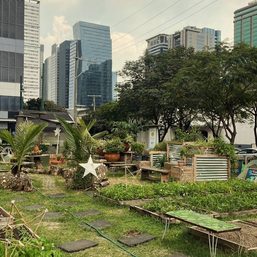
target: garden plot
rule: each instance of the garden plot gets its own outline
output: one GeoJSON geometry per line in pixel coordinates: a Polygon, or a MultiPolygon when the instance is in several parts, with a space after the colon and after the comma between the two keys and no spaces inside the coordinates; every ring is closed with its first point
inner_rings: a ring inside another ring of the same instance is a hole
{"type": "Polygon", "coordinates": [[[213,182],[195,183],[182,184],[176,183],[141,185],[124,185],[120,184],[105,189],[101,191],[100,195],[118,203],[122,204],[131,202],[133,204],[142,207],[148,211],[155,212],[161,214],[171,211],[182,209],[190,209],[198,212],[211,214],[215,217],[233,215],[240,215],[257,214],[257,184],[249,181],[237,180],[213,182]]]}
{"type": "MultiPolygon", "coordinates": [[[[247,252],[250,251],[256,251],[257,249],[257,224],[256,222],[238,221],[233,221],[233,224],[241,227],[241,229],[242,230],[220,233],[214,235],[218,238],[218,245],[222,245],[233,249],[242,251],[242,250],[247,252]]],[[[190,228],[190,233],[194,235],[198,236],[204,239],[208,240],[208,231],[202,228],[201,228],[194,226],[190,228]]]]}

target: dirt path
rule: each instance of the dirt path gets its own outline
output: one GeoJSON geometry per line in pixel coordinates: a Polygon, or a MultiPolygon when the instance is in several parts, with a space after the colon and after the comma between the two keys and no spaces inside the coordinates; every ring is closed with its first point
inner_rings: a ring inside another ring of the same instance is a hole
{"type": "Polygon", "coordinates": [[[64,193],[64,191],[56,182],[56,177],[47,175],[43,175],[39,177],[38,178],[42,181],[42,191],[48,194],[64,193]]]}

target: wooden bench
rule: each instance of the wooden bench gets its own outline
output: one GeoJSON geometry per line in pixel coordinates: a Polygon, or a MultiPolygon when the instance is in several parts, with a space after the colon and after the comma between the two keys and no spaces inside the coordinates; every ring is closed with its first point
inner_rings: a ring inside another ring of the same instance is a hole
{"type": "Polygon", "coordinates": [[[170,175],[169,174],[170,172],[168,170],[156,168],[157,167],[143,166],[139,169],[141,169],[141,179],[144,180],[148,180],[150,179],[150,175],[152,172],[159,173],[161,176],[161,182],[168,182],[169,180],[170,175]]]}

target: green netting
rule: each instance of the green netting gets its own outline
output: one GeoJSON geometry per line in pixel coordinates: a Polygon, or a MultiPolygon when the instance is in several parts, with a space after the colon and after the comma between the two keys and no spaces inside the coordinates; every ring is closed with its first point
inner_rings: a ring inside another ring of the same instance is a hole
{"type": "Polygon", "coordinates": [[[229,231],[238,230],[241,228],[239,227],[234,225],[223,221],[221,221],[206,215],[197,213],[193,211],[187,210],[179,210],[177,211],[173,211],[166,213],[168,215],[177,219],[197,226],[216,232],[224,232],[229,231]]]}

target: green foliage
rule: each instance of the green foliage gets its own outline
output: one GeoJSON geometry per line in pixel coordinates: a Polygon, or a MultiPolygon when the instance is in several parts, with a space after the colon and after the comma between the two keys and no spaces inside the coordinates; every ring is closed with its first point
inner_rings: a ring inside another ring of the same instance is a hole
{"type": "Polygon", "coordinates": [[[111,123],[112,128],[111,132],[113,136],[114,137],[118,137],[124,142],[131,143],[134,139],[138,130],[137,126],[135,124],[126,122],[124,121],[115,121],[111,123]]]}
{"type": "MultiPolygon", "coordinates": [[[[23,238],[22,243],[25,245],[23,246],[17,242],[16,242],[7,247],[9,253],[13,253],[10,255],[13,257],[60,257],[64,255],[58,250],[54,247],[54,245],[45,239],[41,238],[39,239],[23,238]]],[[[4,247],[3,243],[0,242],[0,254],[1,256],[5,256],[4,251],[4,247]]]]}
{"type": "Polygon", "coordinates": [[[78,123],[73,125],[68,123],[63,119],[59,117],[58,119],[63,128],[64,128],[66,136],[66,155],[68,155],[67,150],[69,150],[72,154],[72,159],[78,163],[80,162],[84,162],[88,159],[90,154],[92,154],[95,150],[97,146],[97,139],[100,138],[105,135],[105,132],[103,132],[96,134],[92,136],[89,132],[93,125],[94,125],[95,121],[90,122],[92,123],[86,124],[81,118],[78,122],[78,123]]]}
{"type": "Polygon", "coordinates": [[[124,143],[120,140],[121,139],[117,137],[109,140],[106,140],[106,142],[104,150],[107,153],[117,153],[124,152],[125,148],[124,143]]]}
{"type": "Polygon", "coordinates": [[[165,154],[164,153],[161,157],[157,158],[156,162],[155,160],[154,166],[157,168],[163,168],[165,163],[167,160],[167,155],[165,154]]]}
{"type": "Polygon", "coordinates": [[[164,142],[161,142],[155,145],[154,149],[152,150],[159,151],[167,151],[167,142],[163,141],[164,142]]]}
{"type": "MultiPolygon", "coordinates": [[[[41,103],[42,99],[38,98],[36,99],[31,99],[26,102],[24,106],[24,109],[31,110],[35,110],[40,111],[41,105],[41,103]]],[[[62,107],[57,105],[52,101],[44,101],[44,109],[45,111],[56,112],[64,111],[66,110],[62,107]]]]}
{"type": "Polygon", "coordinates": [[[203,137],[200,131],[195,127],[194,127],[188,131],[183,131],[180,129],[176,129],[175,134],[176,141],[177,140],[181,142],[194,142],[199,140],[203,140],[203,137]]]}
{"type": "Polygon", "coordinates": [[[237,162],[237,157],[236,155],[234,146],[225,142],[225,141],[220,138],[216,138],[213,143],[215,151],[216,154],[228,156],[228,157],[230,160],[232,167],[236,167],[235,166],[237,162]]]}
{"type": "Polygon", "coordinates": [[[137,154],[142,154],[145,148],[145,144],[138,142],[132,142],[131,145],[131,151],[136,153],[137,154]]]}
{"type": "Polygon", "coordinates": [[[5,141],[9,143],[13,150],[15,160],[18,167],[18,171],[20,171],[21,165],[24,160],[25,160],[25,156],[31,152],[35,144],[35,143],[39,136],[47,126],[44,122],[44,124],[40,124],[38,125],[31,122],[24,122],[19,124],[18,124],[15,135],[13,136],[9,131],[5,130],[0,131],[0,138],[5,141]]]}
{"type": "Polygon", "coordinates": [[[257,184],[253,182],[249,181],[239,180],[233,179],[235,180],[223,181],[215,181],[205,182],[191,183],[183,184],[175,182],[167,183],[151,184],[142,186],[140,185],[125,185],[121,184],[115,185],[105,188],[101,190],[101,194],[110,198],[117,200],[125,200],[142,199],[165,197],[197,196],[203,195],[214,194],[229,194],[233,192],[237,193],[238,192],[249,194],[257,190],[257,184]]]}

